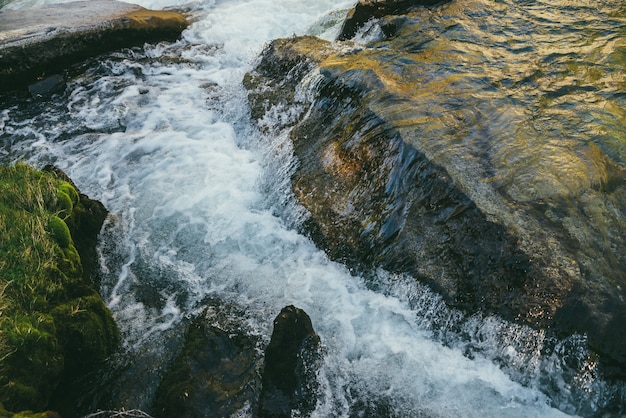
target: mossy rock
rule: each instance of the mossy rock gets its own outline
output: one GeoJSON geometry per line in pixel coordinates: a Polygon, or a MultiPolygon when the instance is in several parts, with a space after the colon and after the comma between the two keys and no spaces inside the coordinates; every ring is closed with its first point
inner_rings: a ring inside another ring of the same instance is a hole
{"type": "Polygon", "coordinates": [[[70,282],[78,283],[82,281],[82,276],[83,270],[80,256],[75,246],[71,242],[68,247],[63,248],[58,252],[60,257],[59,262],[59,266],[69,279],[70,282]]]}
{"type": "Polygon", "coordinates": [[[13,415],[12,418],[60,418],[59,414],[53,411],[37,412],[27,411],[23,411],[13,415]]]}
{"type": "Polygon", "coordinates": [[[63,181],[59,186],[57,190],[60,192],[64,193],[70,197],[72,203],[72,207],[78,204],[80,200],[80,196],[78,192],[74,186],[68,182],[67,181],[63,181]]]}
{"type": "Polygon", "coordinates": [[[57,200],[57,204],[59,211],[59,215],[61,218],[65,218],[71,215],[74,206],[70,196],[66,193],[58,189],[56,195],[57,200]]]}
{"type": "Polygon", "coordinates": [[[5,409],[1,403],[0,405],[0,418],[60,418],[59,414],[53,411],[37,412],[27,411],[23,411],[16,413],[10,412],[5,409]]]}
{"type": "Polygon", "coordinates": [[[0,386],[0,398],[8,409],[16,411],[30,409],[43,409],[47,402],[48,395],[56,385],[64,367],[64,360],[61,347],[56,337],[56,329],[52,316],[44,314],[36,314],[11,317],[3,322],[3,332],[6,336],[7,342],[16,351],[4,362],[3,380],[0,386]]]}
{"type": "Polygon", "coordinates": [[[116,348],[119,341],[119,335],[117,327],[110,312],[99,295],[94,292],[91,295],[80,297],[58,306],[52,311],[59,338],[63,345],[63,351],[66,361],[66,370],[79,370],[84,367],[102,362],[108,358],[116,348]]]}
{"type": "Polygon", "coordinates": [[[66,223],[60,218],[56,216],[51,216],[49,220],[49,227],[51,235],[61,248],[68,248],[72,241],[70,232],[68,227],[66,223]]]}
{"type": "Polygon", "coordinates": [[[57,202],[57,206],[59,213],[59,217],[65,219],[72,215],[74,207],[78,205],[80,201],[80,197],[78,192],[73,185],[66,181],[62,181],[59,186],[56,193],[57,202]]]}
{"type": "Polygon", "coordinates": [[[97,259],[96,248],[98,235],[102,225],[108,213],[106,209],[101,202],[94,200],[83,194],[81,194],[64,172],[54,166],[48,165],[42,171],[51,173],[62,181],[57,189],[68,195],[72,201],[73,207],[71,215],[63,219],[70,230],[73,244],[80,255],[83,272],[82,274],[85,280],[90,280],[94,272],[97,268],[97,259]]]}
{"type": "Polygon", "coordinates": [[[0,359],[0,404],[9,411],[33,411],[14,414],[0,408],[0,416],[46,417],[45,409],[61,381],[70,381],[94,369],[94,365],[103,361],[113,352],[119,341],[118,331],[111,314],[93,286],[90,275],[96,265],[91,258],[88,272],[83,266],[82,251],[94,258],[97,235],[107,212],[102,205],[80,194],[63,173],[56,170],[39,171],[21,164],[10,167],[0,166],[0,268],[0,359]],[[78,236],[81,247],[74,244],[74,235],[78,236]]]}

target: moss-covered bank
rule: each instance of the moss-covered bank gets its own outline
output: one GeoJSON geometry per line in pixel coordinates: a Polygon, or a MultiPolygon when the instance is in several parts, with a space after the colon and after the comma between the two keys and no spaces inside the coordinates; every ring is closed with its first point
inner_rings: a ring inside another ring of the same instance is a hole
{"type": "Polygon", "coordinates": [[[106,213],[102,205],[80,194],[63,173],[50,169],[40,171],[21,164],[10,167],[0,167],[0,294],[0,404],[9,411],[44,410],[50,401],[51,394],[62,380],[85,372],[107,358],[118,344],[118,331],[111,315],[91,282],[95,240],[106,213]]]}

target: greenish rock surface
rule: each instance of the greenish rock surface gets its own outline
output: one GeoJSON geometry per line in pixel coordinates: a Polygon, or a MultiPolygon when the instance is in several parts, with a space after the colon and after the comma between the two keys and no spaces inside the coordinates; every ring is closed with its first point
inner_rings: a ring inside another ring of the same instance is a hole
{"type": "Polygon", "coordinates": [[[53,411],[38,412],[27,411],[23,411],[19,413],[14,413],[7,411],[0,405],[0,418],[60,418],[59,414],[53,411]]]}
{"type": "MultiPolygon", "coordinates": [[[[621,85],[616,77],[624,68],[617,52],[607,59],[601,75],[583,46],[575,62],[544,51],[572,41],[566,36],[529,54],[510,53],[511,44],[483,31],[484,39],[466,33],[463,27],[473,27],[476,17],[454,1],[438,9],[433,24],[427,11],[410,11],[401,15],[387,14],[378,20],[379,34],[366,45],[349,42],[335,45],[309,36],[277,40],[267,46],[255,70],[245,77],[253,116],[260,121],[266,113],[288,108],[301,108],[300,117],[286,121],[299,165],[292,178],[294,194],[310,214],[305,226],[311,236],[330,256],[364,272],[381,267],[395,273],[407,273],[435,289],[451,305],[469,314],[492,314],[562,336],[586,334],[590,348],[601,355],[601,362],[622,377],[626,368],[626,341],[622,336],[626,323],[626,253],[620,250],[626,247],[626,177],[623,126],[612,121],[623,120],[621,85]],[[554,73],[542,76],[541,62],[554,73]],[[446,18],[455,24],[440,25],[446,18]]],[[[507,13],[494,3],[490,14],[507,13]]],[[[590,38],[581,31],[579,40],[582,45],[590,38]]],[[[516,40],[521,46],[528,40],[522,37],[516,40]]]]}
{"type": "Polygon", "coordinates": [[[149,10],[133,4],[108,0],[97,1],[79,1],[60,4],[52,4],[36,8],[17,10],[6,10],[0,13],[0,90],[13,89],[34,81],[38,78],[51,75],[64,70],[71,64],[99,54],[121,48],[141,45],[146,42],[177,39],[188,24],[185,17],[175,12],[149,10]]]}
{"type": "Polygon", "coordinates": [[[257,338],[245,332],[240,321],[244,313],[235,307],[225,305],[218,301],[208,301],[206,310],[190,324],[181,353],[161,382],[156,395],[155,417],[172,417],[193,418],[203,416],[235,416],[255,410],[259,391],[260,381],[259,377],[260,357],[257,338]]]}
{"type": "Polygon", "coordinates": [[[119,340],[117,328],[110,312],[97,292],[91,280],[94,264],[95,248],[87,250],[86,245],[94,244],[107,212],[102,205],[80,194],[65,175],[51,168],[46,171],[35,170],[25,165],[19,164],[11,167],[0,167],[0,234],[4,238],[0,244],[0,269],[4,273],[0,279],[0,402],[9,411],[43,411],[50,402],[52,394],[62,381],[81,375],[107,359],[115,349],[119,340]]]}

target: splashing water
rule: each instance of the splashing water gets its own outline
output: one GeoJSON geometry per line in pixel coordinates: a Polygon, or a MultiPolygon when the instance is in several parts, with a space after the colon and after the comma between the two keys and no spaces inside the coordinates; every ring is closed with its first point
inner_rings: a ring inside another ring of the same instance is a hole
{"type": "MultiPolygon", "coordinates": [[[[594,412],[599,400],[588,395],[583,406],[577,405],[577,397],[607,389],[596,378],[584,351],[584,341],[549,342],[542,333],[490,318],[470,317],[446,308],[441,299],[409,278],[378,272],[366,280],[352,275],[345,266],[331,261],[296,229],[304,214],[291,197],[289,179],[294,163],[287,134],[261,135],[251,124],[241,80],[266,42],[272,39],[307,32],[330,38],[353,1],[245,0],[193,2],[148,0],[138,3],[147,7],[185,6],[194,22],[177,43],[151,45],[112,54],[93,62],[84,73],[71,80],[65,94],[48,103],[16,104],[0,112],[0,159],[5,162],[26,160],[38,166],[51,162],[66,171],[84,193],[103,202],[111,214],[103,230],[100,250],[102,292],[122,329],[127,356],[135,356],[202,306],[203,297],[215,296],[246,306],[248,324],[266,339],[271,332],[271,320],[285,305],[294,304],[309,313],[326,349],[316,416],[346,416],[357,401],[383,398],[393,416],[559,416],[568,413],[594,412]],[[566,345],[586,371],[572,371],[582,383],[576,387],[568,381],[560,352],[566,345]],[[539,389],[550,385],[561,388],[550,395],[539,389]]],[[[10,8],[29,7],[38,3],[16,0],[10,8]]]]}

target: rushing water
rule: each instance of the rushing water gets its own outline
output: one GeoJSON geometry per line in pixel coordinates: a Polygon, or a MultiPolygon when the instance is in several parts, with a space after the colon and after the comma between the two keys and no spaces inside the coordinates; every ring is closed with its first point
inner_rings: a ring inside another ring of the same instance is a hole
{"type": "MultiPolygon", "coordinates": [[[[250,122],[242,79],[267,40],[308,32],[331,38],[353,0],[230,0],[187,3],[180,0],[144,0],[139,4],[154,8],[177,6],[186,9],[193,23],[180,41],[117,52],[90,63],[83,72],[71,79],[65,92],[47,103],[17,98],[0,110],[0,160],[5,163],[23,159],[37,166],[52,162],[67,172],[83,192],[101,201],[111,213],[101,237],[102,293],[121,327],[124,339],[124,357],[153,363],[136,372],[148,383],[137,392],[137,404],[124,407],[144,407],[154,388],[159,360],[169,356],[156,349],[184,318],[200,310],[205,296],[218,297],[246,307],[246,324],[266,341],[271,332],[271,320],[284,305],[294,304],[309,313],[326,349],[316,417],[347,415],[356,401],[385,400],[397,416],[559,416],[565,414],[596,415],[618,390],[600,380],[584,349],[584,336],[556,342],[539,332],[485,317],[464,318],[462,314],[446,308],[438,297],[409,278],[375,272],[365,280],[330,260],[296,229],[305,215],[290,195],[289,178],[294,165],[286,132],[271,136],[260,134],[250,122]]],[[[17,0],[8,7],[30,7],[36,3],[17,0]]]]}

